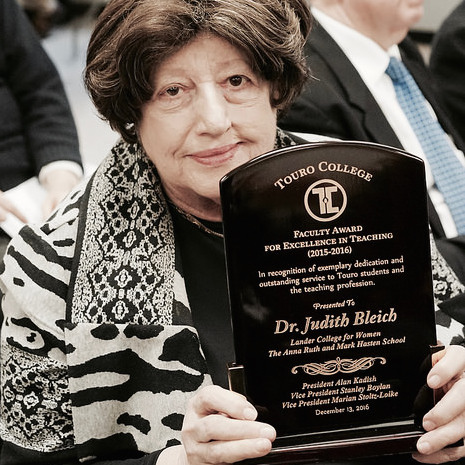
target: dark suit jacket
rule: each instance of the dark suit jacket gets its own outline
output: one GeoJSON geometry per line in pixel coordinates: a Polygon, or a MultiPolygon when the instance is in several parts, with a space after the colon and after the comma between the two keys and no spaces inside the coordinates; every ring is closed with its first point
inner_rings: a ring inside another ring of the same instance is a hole
{"type": "Polygon", "coordinates": [[[29,21],[15,0],[0,0],[0,190],[7,190],[38,174],[44,165],[59,160],[68,160],[81,164],[78,137],[74,121],[64,88],[57,70],[43,48],[29,21]]]}
{"type": "MultiPolygon", "coordinates": [[[[321,134],[345,140],[356,140],[373,142],[404,149],[373,96],[352,64],[337,44],[321,25],[316,22],[306,45],[305,50],[312,77],[301,94],[287,113],[280,118],[279,125],[285,130],[321,134]]],[[[415,44],[407,37],[400,45],[402,59],[435,111],[442,126],[453,138],[458,148],[464,151],[465,146],[435,97],[435,91],[423,60],[415,44]]],[[[443,228],[431,202],[429,200],[430,218],[430,225],[442,253],[465,282],[465,238],[461,236],[453,240],[446,240],[443,228]]]]}
{"type": "Polygon", "coordinates": [[[435,33],[430,58],[430,68],[438,90],[441,100],[449,114],[453,123],[458,131],[465,137],[465,18],[465,1],[462,1],[445,20],[438,31],[435,33]]]}

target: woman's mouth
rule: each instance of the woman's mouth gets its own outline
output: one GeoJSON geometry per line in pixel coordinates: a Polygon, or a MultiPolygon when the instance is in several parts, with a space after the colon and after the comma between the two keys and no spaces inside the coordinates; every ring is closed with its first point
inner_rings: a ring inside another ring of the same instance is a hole
{"type": "Polygon", "coordinates": [[[217,147],[212,149],[204,150],[187,155],[197,162],[207,166],[211,166],[220,165],[228,161],[233,158],[237,150],[239,144],[235,143],[217,147]]]}

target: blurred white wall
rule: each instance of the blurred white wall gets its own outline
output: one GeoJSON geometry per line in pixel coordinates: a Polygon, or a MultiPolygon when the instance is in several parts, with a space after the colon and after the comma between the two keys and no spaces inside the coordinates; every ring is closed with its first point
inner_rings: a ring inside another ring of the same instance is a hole
{"type": "Polygon", "coordinates": [[[428,33],[436,31],[437,29],[448,14],[459,4],[461,0],[425,0],[425,13],[421,21],[414,26],[413,31],[426,32],[428,33]]]}

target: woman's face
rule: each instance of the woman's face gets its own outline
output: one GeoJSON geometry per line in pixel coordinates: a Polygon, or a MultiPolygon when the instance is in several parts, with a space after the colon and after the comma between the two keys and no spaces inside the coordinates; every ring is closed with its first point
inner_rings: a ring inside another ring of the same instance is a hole
{"type": "Polygon", "coordinates": [[[219,191],[219,179],[234,168],[263,153],[273,149],[276,130],[276,109],[270,105],[270,85],[252,71],[245,54],[221,38],[202,34],[182,49],[164,61],[158,68],[154,77],[155,90],[151,100],[142,108],[142,118],[138,130],[143,147],[157,168],[167,195],[177,205],[190,213],[202,218],[213,220],[221,219],[219,191]]]}

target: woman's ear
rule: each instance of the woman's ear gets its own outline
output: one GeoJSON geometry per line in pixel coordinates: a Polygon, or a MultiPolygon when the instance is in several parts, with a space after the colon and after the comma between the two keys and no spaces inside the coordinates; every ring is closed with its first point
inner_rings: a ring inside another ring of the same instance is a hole
{"type": "Polygon", "coordinates": [[[270,102],[272,107],[278,115],[283,108],[283,104],[279,101],[281,100],[280,96],[280,92],[276,89],[271,88],[270,91],[270,102]]]}

